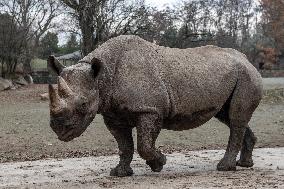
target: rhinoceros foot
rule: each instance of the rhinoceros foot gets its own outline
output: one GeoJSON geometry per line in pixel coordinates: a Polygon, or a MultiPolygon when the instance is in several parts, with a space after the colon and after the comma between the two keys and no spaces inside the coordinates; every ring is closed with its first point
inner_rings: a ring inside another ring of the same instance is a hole
{"type": "Polygon", "coordinates": [[[150,166],[151,170],[154,172],[159,172],[163,169],[163,165],[167,164],[166,163],[166,156],[161,154],[161,157],[160,158],[148,161],[146,161],[146,164],[150,166]]]}
{"type": "Polygon", "coordinates": [[[235,159],[234,161],[232,161],[226,158],[224,158],[218,163],[217,168],[217,170],[220,171],[236,171],[236,163],[235,159]]]}
{"type": "Polygon", "coordinates": [[[252,167],[254,164],[252,160],[245,161],[243,160],[238,160],[237,162],[237,166],[244,167],[252,167]]]}
{"type": "Polygon", "coordinates": [[[124,177],[133,175],[133,171],[131,167],[129,166],[127,166],[117,165],[115,168],[111,169],[110,174],[110,176],[113,176],[124,177]]]}

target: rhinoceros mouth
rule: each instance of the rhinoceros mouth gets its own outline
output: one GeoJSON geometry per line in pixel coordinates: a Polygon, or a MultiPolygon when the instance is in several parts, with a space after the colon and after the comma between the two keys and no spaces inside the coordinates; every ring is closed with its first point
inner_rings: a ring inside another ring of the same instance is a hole
{"type": "Polygon", "coordinates": [[[68,142],[75,138],[74,135],[75,128],[72,129],[64,133],[59,136],[58,137],[59,140],[66,142],[68,142]]]}
{"type": "Polygon", "coordinates": [[[79,127],[74,127],[74,125],[72,129],[72,127],[65,132],[58,135],[58,139],[65,142],[69,142],[69,141],[73,140],[73,139],[78,137],[82,135],[81,134],[85,131],[87,127],[82,125],[85,125],[83,124],[79,127]]]}

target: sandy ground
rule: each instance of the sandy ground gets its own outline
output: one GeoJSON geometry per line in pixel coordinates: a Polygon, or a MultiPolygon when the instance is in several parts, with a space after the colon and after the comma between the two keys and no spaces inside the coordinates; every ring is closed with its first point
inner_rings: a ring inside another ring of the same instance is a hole
{"type": "Polygon", "coordinates": [[[132,164],[133,169],[135,173],[132,177],[123,178],[109,177],[110,168],[115,166],[118,161],[118,156],[106,156],[53,160],[55,159],[29,162],[5,163],[0,165],[0,188],[44,188],[48,189],[63,188],[125,188],[141,189],[152,188],[230,188],[284,188],[284,148],[277,148],[273,149],[267,148],[257,149],[253,152],[255,164],[254,168],[239,168],[233,172],[220,172],[216,171],[216,165],[225,152],[222,150],[198,151],[191,151],[184,154],[180,153],[167,154],[167,163],[161,173],[153,173],[145,164],[143,160],[136,155],[132,164]]]}

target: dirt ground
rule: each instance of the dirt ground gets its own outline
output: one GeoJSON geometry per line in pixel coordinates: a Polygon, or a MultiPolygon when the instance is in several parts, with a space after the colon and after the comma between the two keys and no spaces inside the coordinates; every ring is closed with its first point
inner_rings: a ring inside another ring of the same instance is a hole
{"type": "Polygon", "coordinates": [[[220,172],[216,171],[216,165],[223,155],[225,150],[190,151],[186,153],[177,153],[167,154],[167,163],[164,168],[160,173],[154,173],[147,167],[142,159],[135,155],[132,165],[135,174],[133,176],[124,178],[110,177],[109,174],[110,168],[115,166],[118,161],[118,156],[108,156],[62,159],[58,160],[54,159],[25,162],[4,163],[0,164],[0,188],[30,188],[53,189],[66,188],[73,189],[82,188],[87,189],[116,188],[123,189],[127,188],[136,189],[177,189],[192,188],[196,189],[211,188],[218,188],[233,189],[231,188],[253,189],[284,188],[284,164],[283,160],[284,154],[284,148],[261,148],[254,151],[253,155],[255,164],[253,168],[242,168],[238,167],[237,171],[229,172],[220,172]]]}
{"type": "MultiPolygon", "coordinates": [[[[24,87],[18,90],[13,90],[0,92],[0,162],[36,160],[46,158],[58,158],[79,157],[109,155],[117,153],[117,146],[115,141],[105,127],[101,116],[97,116],[94,121],[83,135],[73,141],[66,143],[59,141],[49,126],[49,110],[47,101],[41,101],[39,95],[47,91],[47,85],[33,85],[28,87],[24,87]]],[[[264,79],[265,95],[263,101],[255,113],[250,123],[250,125],[258,138],[257,147],[284,147],[284,78],[277,79],[264,79]]],[[[224,149],[228,141],[229,131],[227,127],[214,118],[204,125],[198,128],[192,130],[177,132],[163,130],[158,138],[157,145],[161,150],[167,153],[172,152],[186,152],[190,150],[209,149],[224,149]]]]}

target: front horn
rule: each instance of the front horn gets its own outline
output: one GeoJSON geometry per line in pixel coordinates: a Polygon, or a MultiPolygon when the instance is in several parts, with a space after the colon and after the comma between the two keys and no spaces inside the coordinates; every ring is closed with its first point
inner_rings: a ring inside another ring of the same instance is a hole
{"type": "Polygon", "coordinates": [[[49,90],[50,106],[51,110],[56,110],[59,106],[60,108],[60,98],[53,86],[50,84],[49,85],[49,90]]]}
{"type": "Polygon", "coordinates": [[[65,80],[60,76],[58,76],[58,91],[60,96],[66,98],[72,95],[73,93],[72,91],[68,86],[65,80]]]}

